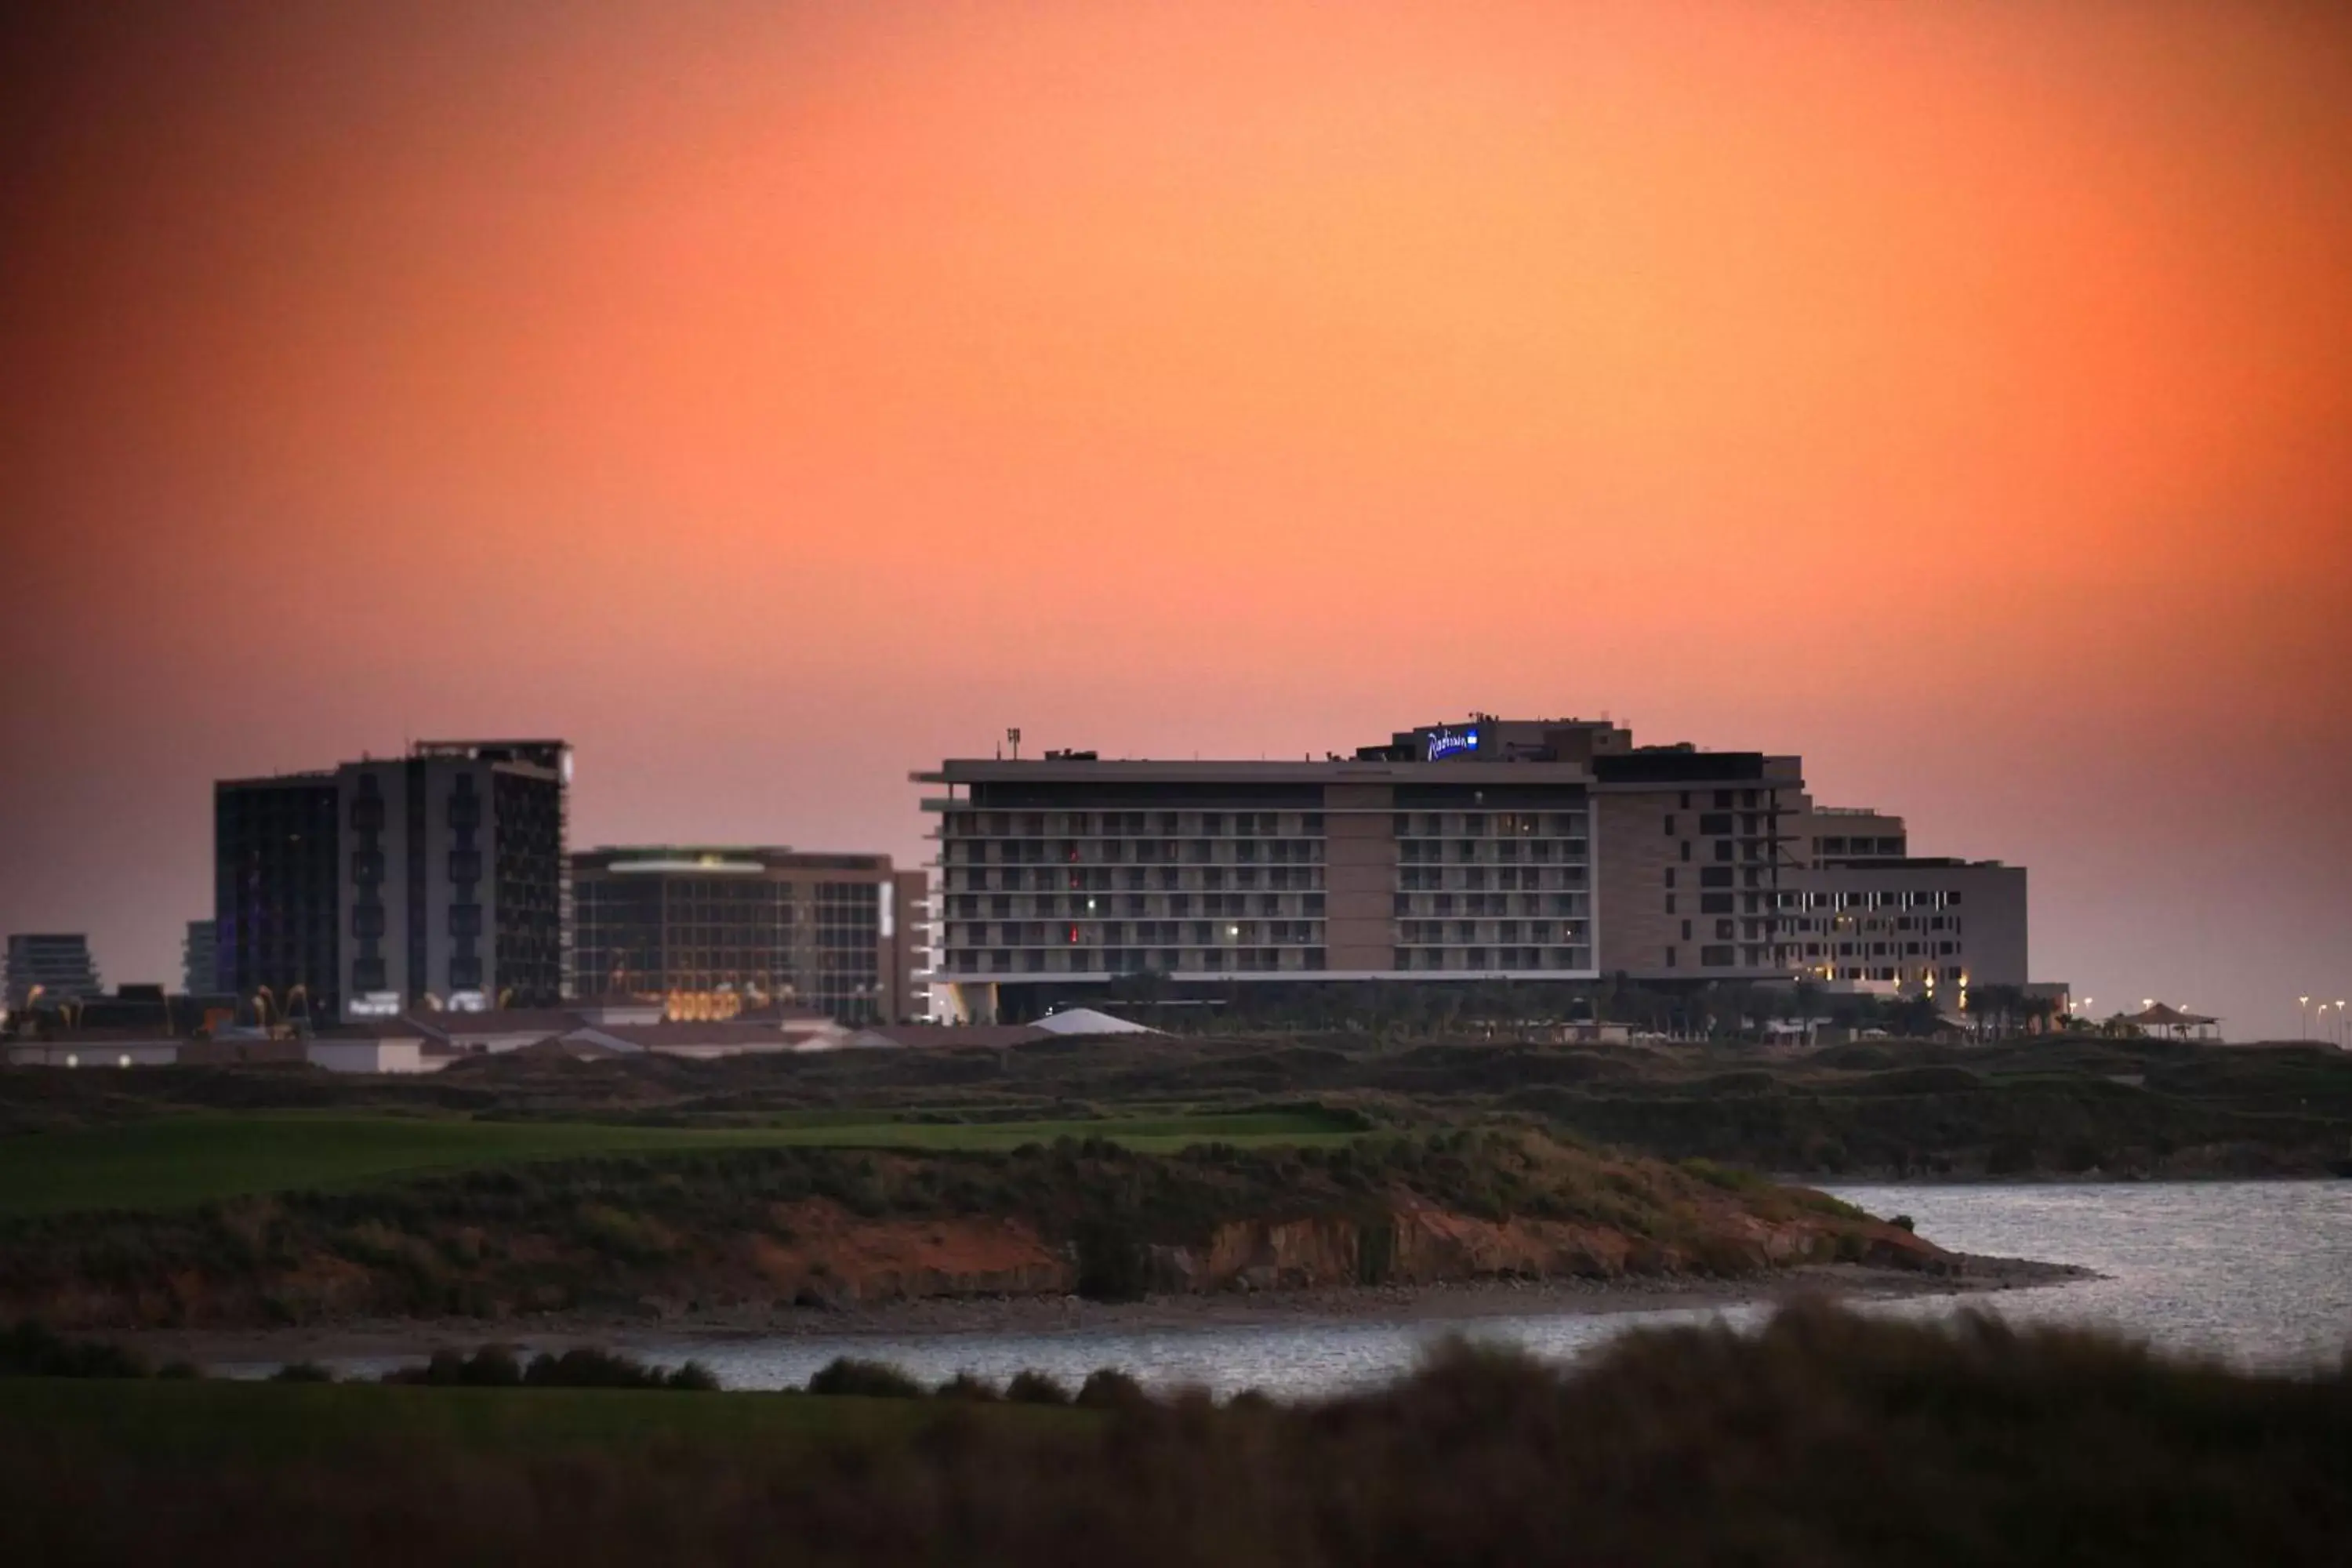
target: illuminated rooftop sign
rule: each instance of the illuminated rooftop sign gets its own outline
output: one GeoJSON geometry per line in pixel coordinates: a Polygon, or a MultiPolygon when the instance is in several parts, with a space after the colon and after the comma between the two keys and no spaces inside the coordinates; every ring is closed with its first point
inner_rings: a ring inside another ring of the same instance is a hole
{"type": "Polygon", "coordinates": [[[1477,752],[1480,743],[1480,734],[1475,725],[1459,728],[1441,727],[1428,731],[1424,757],[1430,761],[1477,752]]]}

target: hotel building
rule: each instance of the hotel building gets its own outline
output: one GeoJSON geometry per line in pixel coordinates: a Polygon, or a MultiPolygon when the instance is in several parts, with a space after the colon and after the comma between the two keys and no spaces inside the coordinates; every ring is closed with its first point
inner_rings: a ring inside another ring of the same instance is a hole
{"type": "Polygon", "coordinates": [[[302,1013],[321,1023],[346,1016],[390,1016],[410,1006],[546,1005],[560,1000],[565,973],[565,832],[571,753],[562,741],[420,742],[404,757],[360,760],[331,770],[215,784],[215,971],[219,987],[247,1000],[267,987],[280,1016],[302,1013]]]}
{"type": "Polygon", "coordinates": [[[928,877],[919,869],[898,871],[886,855],[799,853],[779,847],[644,847],[594,848],[571,857],[575,926],[572,975],[573,994],[583,997],[622,995],[661,1000],[672,1017],[720,1018],[771,1002],[814,1008],[845,1025],[891,1024],[923,1016],[927,1004],[919,975],[927,964],[922,938],[928,877]]]}
{"type": "Polygon", "coordinates": [[[1180,989],[1264,983],[1565,981],[1616,974],[1650,984],[1900,977],[1938,963],[1956,973],[2024,972],[2022,871],[1909,858],[1900,819],[1813,809],[1798,757],[1634,745],[1630,731],[1606,721],[1482,718],[1418,728],[1346,757],[1289,762],[1112,761],[1084,752],[1047,752],[1042,759],[952,759],[914,779],[944,789],[923,803],[938,819],[940,899],[932,980],[934,1016],[955,1021],[1021,1020],[1088,995],[1115,977],[1150,973],[1180,989]],[[1941,927],[1879,924],[1939,917],[1941,927]],[[1854,923],[1815,932],[1823,919],[1854,923]]]}
{"type": "Polygon", "coordinates": [[[346,1015],[388,1016],[413,1006],[541,1008],[562,999],[565,980],[567,795],[572,763],[564,742],[541,741],[418,742],[404,758],[345,763],[335,772],[336,808],[346,853],[339,857],[337,895],[342,944],[340,991],[346,1015]]]}
{"type": "Polygon", "coordinates": [[[1118,975],[1152,972],[1181,986],[1258,982],[1574,980],[1612,972],[1675,981],[1780,976],[1775,944],[1779,818],[1802,787],[1794,759],[1633,745],[1630,731],[1605,721],[1482,719],[1421,728],[1347,757],[1294,763],[1105,761],[1089,752],[1048,752],[1042,760],[953,760],[915,779],[947,789],[924,804],[939,816],[940,899],[934,1010],[951,1019],[1025,1018],[1118,975]]]}

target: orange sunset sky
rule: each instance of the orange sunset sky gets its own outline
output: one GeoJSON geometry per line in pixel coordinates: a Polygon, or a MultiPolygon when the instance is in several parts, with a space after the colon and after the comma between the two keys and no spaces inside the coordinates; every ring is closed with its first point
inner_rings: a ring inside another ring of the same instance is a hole
{"type": "Polygon", "coordinates": [[[2233,1033],[2294,1034],[2297,994],[2352,994],[2352,9],[2319,3],[1222,4],[171,4],[16,8],[6,24],[0,262],[0,930],[89,930],[109,980],[176,978],[181,923],[210,913],[210,780],[393,751],[411,735],[560,733],[578,747],[572,841],[741,840],[921,853],[911,767],[1026,738],[1126,754],[1319,754],[1464,712],[1614,715],[1643,739],[1801,752],[1818,798],[1905,812],[1916,848],[2030,865],[2036,972],[2113,1005],[2154,995],[2225,1016],[2233,1033]]]}

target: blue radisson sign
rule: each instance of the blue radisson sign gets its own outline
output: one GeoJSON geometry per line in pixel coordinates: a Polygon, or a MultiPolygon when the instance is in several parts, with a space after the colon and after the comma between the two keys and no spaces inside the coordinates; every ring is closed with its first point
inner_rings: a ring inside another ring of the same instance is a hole
{"type": "Polygon", "coordinates": [[[1435,761],[1447,757],[1475,752],[1479,747],[1480,740],[1478,728],[1474,726],[1462,728],[1442,727],[1428,731],[1425,753],[1426,760],[1435,761]]]}

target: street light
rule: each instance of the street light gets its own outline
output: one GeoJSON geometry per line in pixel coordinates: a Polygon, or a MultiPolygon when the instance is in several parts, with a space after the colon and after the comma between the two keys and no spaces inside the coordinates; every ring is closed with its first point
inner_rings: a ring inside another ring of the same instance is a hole
{"type": "Polygon", "coordinates": [[[2309,1037],[2309,1018],[2308,1015],[2309,996],[2298,996],[2299,1015],[2299,1038],[2307,1040],[2309,1037]]]}

